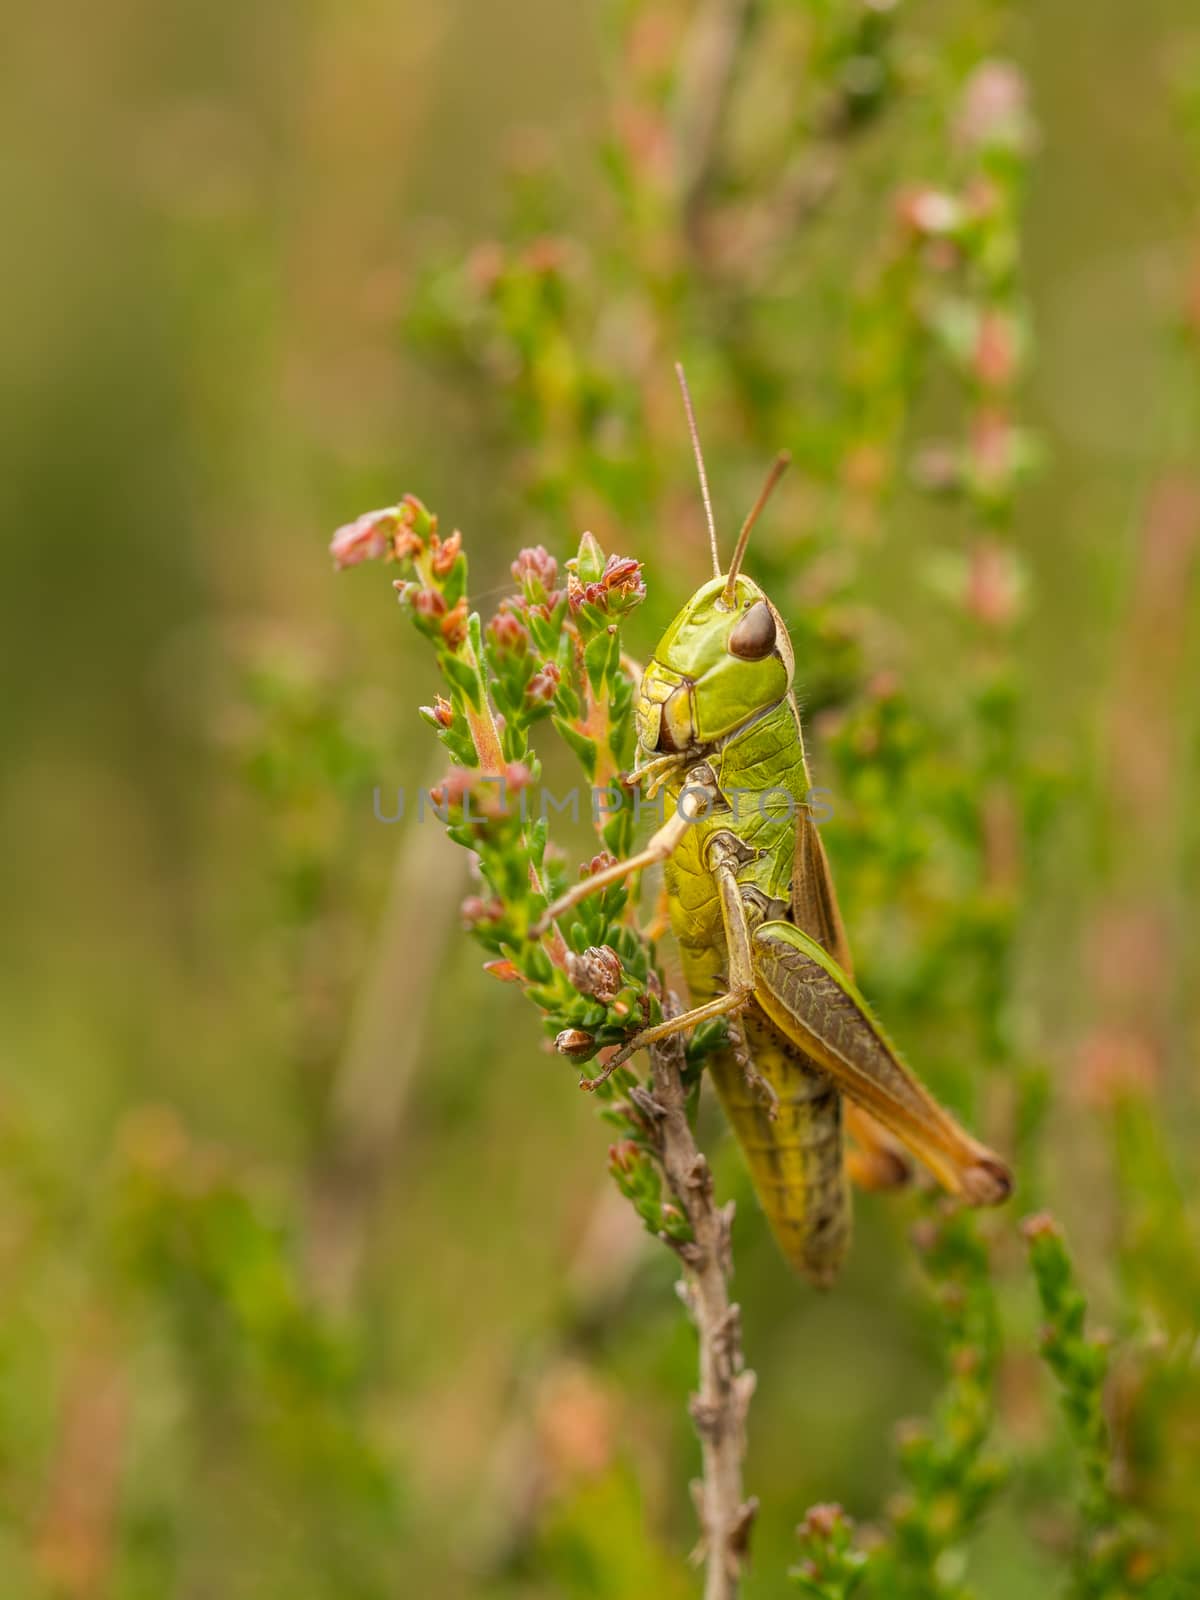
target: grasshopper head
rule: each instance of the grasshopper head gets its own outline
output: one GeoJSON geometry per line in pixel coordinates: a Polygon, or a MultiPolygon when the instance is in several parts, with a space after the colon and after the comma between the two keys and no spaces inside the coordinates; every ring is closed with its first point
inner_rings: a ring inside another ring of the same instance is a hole
{"type": "Polygon", "coordinates": [[[726,577],[715,577],[698,590],[665,631],[644,674],[636,712],[639,743],[646,757],[663,754],[697,754],[762,712],[779,703],[790,690],[794,667],[793,651],[781,617],[756,583],[739,573],[730,599],[726,577]]]}
{"type": "Polygon", "coordinates": [[[741,571],[751,530],[791,458],[783,451],[776,457],[757,500],[743,523],[729,567],[722,575],[716,528],[689,390],[681,364],[676,363],[711,541],[714,577],[694,594],[665,632],[643,676],[636,712],[639,744],[644,760],[667,757],[666,768],[674,767],[673,757],[693,757],[784,699],[790,690],[794,668],[793,650],[782,620],[761,589],[741,571]]]}

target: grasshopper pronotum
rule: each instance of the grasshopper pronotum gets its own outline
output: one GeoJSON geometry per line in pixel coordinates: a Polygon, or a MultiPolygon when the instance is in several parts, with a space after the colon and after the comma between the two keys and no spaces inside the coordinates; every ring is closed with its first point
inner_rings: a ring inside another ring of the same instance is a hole
{"type": "Polygon", "coordinates": [[[722,572],[704,465],[682,368],[680,377],[711,541],[714,576],[693,595],[663,634],[643,675],[637,706],[639,765],[631,777],[670,797],[669,818],[639,853],[588,878],[548,908],[542,927],[586,896],[658,862],[664,864],[672,923],[692,1004],[689,1009],[635,1035],[605,1064],[604,1077],[645,1045],[719,1015],[729,1020],[729,1043],[709,1060],[713,1082],[745,1155],[760,1202],[787,1260],[817,1284],[830,1283],[845,1254],[851,1228],[847,1176],[870,1188],[903,1182],[908,1168],[893,1135],[952,1193],[974,1205],[999,1204],[1012,1191],[1011,1171],[997,1155],[969,1135],[934,1099],[899,1057],[853,984],[851,959],[826,854],[806,803],[811,787],[793,684],[794,654],[782,619],[766,595],[741,569],[751,529],[788,460],[779,456],[722,572]],[[791,798],[781,812],[738,799],[772,792],[791,798]],[[856,1149],[843,1152],[843,1100],[856,1149]]]}

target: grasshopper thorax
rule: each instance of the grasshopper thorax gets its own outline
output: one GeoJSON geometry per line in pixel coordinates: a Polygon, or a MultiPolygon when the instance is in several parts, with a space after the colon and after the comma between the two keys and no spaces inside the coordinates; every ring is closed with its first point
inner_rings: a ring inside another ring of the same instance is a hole
{"type": "Polygon", "coordinates": [[[725,577],[715,577],[698,590],[666,629],[644,673],[637,709],[637,731],[643,757],[699,754],[779,702],[790,692],[794,667],[792,647],[781,617],[756,583],[739,573],[730,600],[725,577]]]}

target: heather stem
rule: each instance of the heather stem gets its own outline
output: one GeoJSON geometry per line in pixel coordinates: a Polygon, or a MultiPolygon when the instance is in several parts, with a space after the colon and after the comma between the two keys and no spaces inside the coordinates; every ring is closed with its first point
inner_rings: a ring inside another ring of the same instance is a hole
{"type": "Polygon", "coordinates": [[[730,1300],[732,1203],[724,1207],[715,1205],[710,1167],[694,1139],[688,1117],[682,1040],[676,1035],[651,1049],[653,1094],[639,1096],[639,1107],[649,1115],[661,1164],[670,1188],[690,1224],[691,1240],[675,1245],[686,1270],[680,1293],[696,1327],[699,1341],[699,1390],[690,1400],[690,1412],[701,1442],[702,1478],[691,1486],[702,1530],[701,1550],[706,1564],[705,1600],[735,1600],[758,1500],[744,1498],[742,1466],[745,1449],[745,1419],[756,1378],[743,1364],[739,1306],[730,1300]]]}

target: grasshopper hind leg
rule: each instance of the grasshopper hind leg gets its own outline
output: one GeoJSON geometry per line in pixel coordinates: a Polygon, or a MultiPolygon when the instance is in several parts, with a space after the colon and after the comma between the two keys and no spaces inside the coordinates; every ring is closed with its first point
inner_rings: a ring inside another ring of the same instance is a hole
{"type": "Polygon", "coordinates": [[[950,1192],[977,1206],[1003,1203],[1013,1188],[1012,1174],[1001,1158],[966,1132],[930,1094],[901,1059],[845,973],[818,942],[788,922],[761,923],[753,935],[756,1000],[782,1033],[827,1071],[841,1090],[896,1135],[950,1192]]]}
{"type": "Polygon", "coordinates": [[[743,1154],[758,1201],[786,1261],[816,1287],[830,1287],[849,1249],[852,1225],[851,1199],[843,1155],[843,1100],[830,1078],[777,1032],[754,1007],[738,1021],[738,1043],[754,1065],[750,1074],[734,1048],[717,1053],[708,1063],[709,1076],[743,1154]],[[769,1085],[770,1097],[764,1096],[759,1082],[769,1085]]]}

